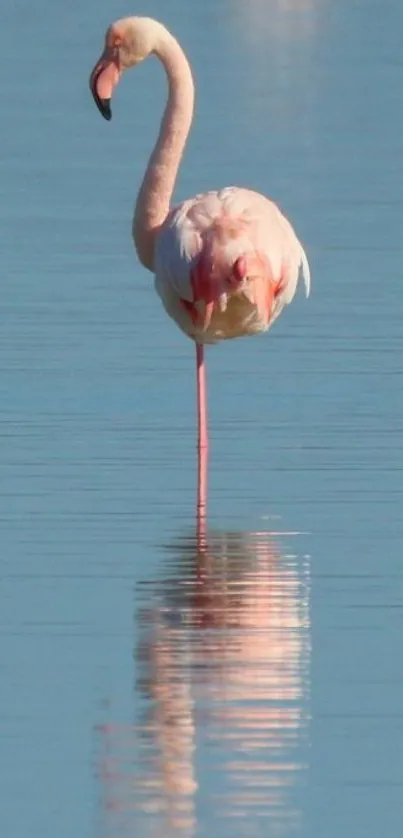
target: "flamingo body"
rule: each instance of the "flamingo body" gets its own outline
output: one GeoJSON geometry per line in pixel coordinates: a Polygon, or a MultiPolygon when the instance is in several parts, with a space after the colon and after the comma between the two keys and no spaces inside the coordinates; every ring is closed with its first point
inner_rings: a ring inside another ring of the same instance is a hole
{"type": "Polygon", "coordinates": [[[306,255],[291,225],[274,203],[258,193],[244,188],[228,187],[221,190],[204,193],[182,203],[171,211],[156,238],[155,255],[155,286],[166,311],[184,333],[200,344],[214,343],[220,340],[266,332],[295,294],[299,276],[303,276],[307,297],[310,290],[310,274],[306,255]],[[213,305],[209,322],[205,323],[203,304],[207,307],[202,288],[197,288],[195,277],[198,264],[205,258],[213,305]],[[245,261],[245,272],[238,282],[231,282],[233,266],[241,259],[245,261]]]}

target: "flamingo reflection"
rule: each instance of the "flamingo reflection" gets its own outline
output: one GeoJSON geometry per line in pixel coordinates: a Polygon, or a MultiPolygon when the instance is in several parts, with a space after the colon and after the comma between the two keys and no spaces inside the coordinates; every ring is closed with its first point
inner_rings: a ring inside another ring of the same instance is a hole
{"type": "MultiPolygon", "coordinates": [[[[168,571],[158,584],[138,589],[140,639],[135,650],[136,678],[136,720],[132,726],[103,725],[103,761],[104,825],[110,838],[125,835],[191,836],[204,833],[197,814],[208,811],[207,820],[220,824],[220,835],[229,824],[237,836],[267,836],[270,822],[270,836],[298,835],[300,820],[298,793],[306,770],[308,746],[310,641],[309,602],[309,561],[281,548],[271,532],[206,532],[202,521],[196,537],[189,535],[168,548],[168,571]]],[[[281,534],[281,542],[292,543],[292,534],[281,534]]]]}

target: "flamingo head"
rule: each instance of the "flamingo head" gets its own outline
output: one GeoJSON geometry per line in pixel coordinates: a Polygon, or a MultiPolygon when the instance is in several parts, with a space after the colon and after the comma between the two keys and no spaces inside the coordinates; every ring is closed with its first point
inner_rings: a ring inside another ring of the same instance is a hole
{"type": "Polygon", "coordinates": [[[102,116],[108,121],[112,118],[111,105],[112,94],[124,70],[137,65],[156,50],[163,28],[158,22],[149,18],[129,17],[117,21],[108,27],[105,37],[105,44],[103,52],[92,71],[90,77],[90,88],[95,102],[102,116]]]}

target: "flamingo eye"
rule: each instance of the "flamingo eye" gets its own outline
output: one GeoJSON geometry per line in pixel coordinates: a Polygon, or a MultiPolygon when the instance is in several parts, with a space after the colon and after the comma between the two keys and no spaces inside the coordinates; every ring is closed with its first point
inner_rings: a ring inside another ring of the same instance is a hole
{"type": "Polygon", "coordinates": [[[123,42],[123,39],[120,33],[115,32],[113,29],[109,29],[106,34],[106,44],[108,47],[113,49],[121,46],[123,42]]]}

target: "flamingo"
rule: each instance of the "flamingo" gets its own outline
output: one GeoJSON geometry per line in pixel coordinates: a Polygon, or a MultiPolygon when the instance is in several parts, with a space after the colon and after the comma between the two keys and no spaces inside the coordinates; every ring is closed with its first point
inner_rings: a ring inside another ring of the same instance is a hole
{"type": "Polygon", "coordinates": [[[196,345],[198,449],[197,511],[199,521],[206,515],[208,443],[204,346],[223,340],[266,332],[295,294],[300,273],[303,277],[307,298],[310,291],[310,270],[305,252],[290,223],[275,204],[263,195],[249,189],[233,186],[199,194],[171,208],[170,204],[178,171],[193,118],[194,84],[190,65],[178,41],[159,21],[145,17],[126,17],[111,24],[106,31],[104,49],[90,76],[90,89],[101,116],[110,121],[112,94],[123,72],[152,55],[157,56],[164,68],[168,83],[168,97],[157,141],[149,160],[135,206],[132,228],[133,241],[140,263],[155,275],[155,288],[167,313],[196,345]]]}

